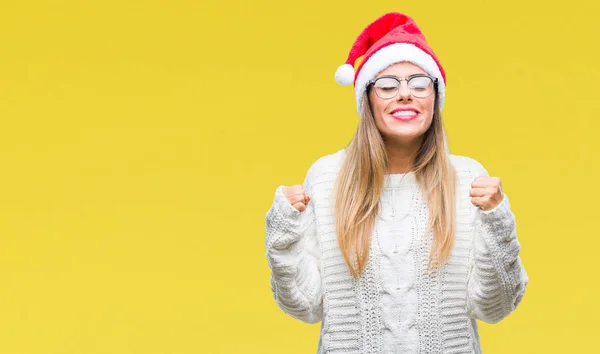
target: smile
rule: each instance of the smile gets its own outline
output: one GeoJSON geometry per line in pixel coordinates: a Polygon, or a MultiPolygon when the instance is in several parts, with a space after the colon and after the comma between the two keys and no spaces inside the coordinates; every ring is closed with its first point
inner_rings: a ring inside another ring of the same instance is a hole
{"type": "Polygon", "coordinates": [[[412,110],[396,110],[391,113],[391,116],[395,119],[403,121],[409,121],[414,119],[420,114],[416,111],[412,110]]]}

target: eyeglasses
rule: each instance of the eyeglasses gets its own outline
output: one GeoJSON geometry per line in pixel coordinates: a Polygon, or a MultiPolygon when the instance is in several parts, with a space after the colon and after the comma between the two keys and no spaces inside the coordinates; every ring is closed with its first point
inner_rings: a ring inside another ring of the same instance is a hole
{"type": "Polygon", "coordinates": [[[398,94],[402,81],[406,81],[411,94],[417,98],[425,98],[431,96],[434,92],[437,85],[437,78],[432,77],[424,74],[417,74],[406,78],[400,78],[393,76],[382,76],[378,78],[370,80],[368,84],[373,86],[378,97],[382,99],[392,99],[398,94]]]}

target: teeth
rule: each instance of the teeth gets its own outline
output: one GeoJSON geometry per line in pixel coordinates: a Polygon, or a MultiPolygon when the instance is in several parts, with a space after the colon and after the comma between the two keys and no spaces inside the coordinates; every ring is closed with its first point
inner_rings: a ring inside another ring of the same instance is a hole
{"type": "Polygon", "coordinates": [[[406,117],[413,116],[417,114],[417,112],[411,111],[399,111],[392,114],[395,116],[406,117]]]}

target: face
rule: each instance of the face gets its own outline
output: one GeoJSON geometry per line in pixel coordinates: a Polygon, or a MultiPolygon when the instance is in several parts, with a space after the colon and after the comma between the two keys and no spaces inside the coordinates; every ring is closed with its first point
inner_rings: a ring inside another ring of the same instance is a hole
{"type": "MultiPolygon", "coordinates": [[[[394,97],[390,99],[383,99],[378,96],[376,92],[377,89],[372,85],[369,91],[369,98],[375,121],[377,127],[387,142],[391,141],[405,145],[421,142],[424,133],[430,128],[433,117],[435,98],[435,93],[423,98],[413,97],[406,81],[401,81],[400,88],[394,97]]],[[[427,74],[420,67],[410,63],[404,62],[395,64],[380,72],[377,77],[390,75],[400,78],[406,78],[416,74],[427,74]]],[[[379,93],[386,89],[381,87],[379,93]]],[[[431,88],[433,91],[433,82],[431,88]]],[[[423,88],[415,88],[419,90],[423,88]]]]}

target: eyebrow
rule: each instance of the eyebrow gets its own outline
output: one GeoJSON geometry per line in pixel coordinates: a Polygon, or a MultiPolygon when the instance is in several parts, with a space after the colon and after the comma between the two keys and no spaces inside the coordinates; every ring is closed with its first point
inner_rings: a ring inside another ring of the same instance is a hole
{"type": "MultiPolygon", "coordinates": [[[[429,76],[428,74],[424,73],[416,73],[408,76],[405,78],[409,79],[413,77],[420,76],[429,76]]],[[[395,75],[387,74],[388,75],[383,75],[379,77],[390,77],[401,78],[395,75]]],[[[378,78],[374,78],[373,80],[377,79],[378,78]]]]}

